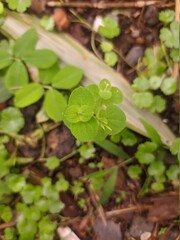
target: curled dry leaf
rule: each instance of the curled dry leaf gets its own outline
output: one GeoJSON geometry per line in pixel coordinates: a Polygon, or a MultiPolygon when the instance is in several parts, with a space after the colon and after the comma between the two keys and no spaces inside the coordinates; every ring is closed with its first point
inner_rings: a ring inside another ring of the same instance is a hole
{"type": "Polygon", "coordinates": [[[61,9],[56,9],[53,15],[53,16],[56,28],[58,31],[67,30],[70,25],[70,21],[68,16],[65,10],[61,9]]]}

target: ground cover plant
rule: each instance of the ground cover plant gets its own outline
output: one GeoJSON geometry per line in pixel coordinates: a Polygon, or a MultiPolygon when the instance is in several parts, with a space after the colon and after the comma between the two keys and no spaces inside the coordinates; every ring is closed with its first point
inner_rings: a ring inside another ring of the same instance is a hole
{"type": "MultiPolygon", "coordinates": [[[[4,38],[0,41],[0,101],[1,105],[0,120],[0,238],[7,240],[59,239],[63,236],[56,230],[60,227],[71,226],[80,239],[94,239],[96,234],[97,239],[105,239],[106,229],[102,230],[101,226],[96,229],[95,225],[98,218],[109,226],[109,216],[113,217],[117,223],[122,222],[122,239],[144,239],[143,235],[152,236],[156,239],[178,239],[178,199],[180,156],[180,140],[178,126],[175,130],[176,138],[170,146],[166,146],[162,141],[157,129],[143,119],[141,121],[147,134],[148,138],[143,137],[126,127],[126,113],[120,108],[125,94],[107,79],[103,79],[97,84],[82,86],[84,75],[83,71],[80,67],[62,64],[56,53],[49,49],[37,49],[38,34],[35,28],[31,28],[15,40],[4,38]],[[143,222],[149,221],[154,224],[154,230],[147,224],[144,230],[139,222],[140,229],[137,235],[132,229],[136,225],[132,211],[138,211],[137,204],[144,215],[143,222]],[[122,215],[121,210],[132,214],[129,221],[122,215]],[[148,213],[144,213],[144,208],[148,213]],[[164,215],[161,213],[167,211],[164,215]]],[[[136,76],[131,84],[135,94],[131,96],[136,107],[164,114],[169,111],[169,101],[173,99],[178,108],[177,96],[179,87],[178,83],[179,73],[174,74],[174,65],[179,63],[179,49],[178,32],[180,27],[173,10],[160,11],[158,16],[161,26],[159,32],[160,44],[146,48],[143,55],[138,61],[136,66],[131,68],[136,70],[136,76]]],[[[123,28],[117,19],[117,15],[109,15],[105,12],[97,29],[90,38],[92,50],[98,55],[110,66],[114,66],[117,70],[120,62],[126,59],[116,46],[115,41],[123,32],[123,28]]],[[[2,19],[2,25],[6,12],[4,6],[22,13],[31,5],[31,1],[0,1],[0,12],[2,19]]],[[[48,31],[53,29],[57,24],[51,16],[45,16],[41,21],[41,25],[48,31]]],[[[84,19],[71,9],[71,15],[84,24],[84,19]]],[[[120,230],[118,223],[116,227],[120,230]]]]}

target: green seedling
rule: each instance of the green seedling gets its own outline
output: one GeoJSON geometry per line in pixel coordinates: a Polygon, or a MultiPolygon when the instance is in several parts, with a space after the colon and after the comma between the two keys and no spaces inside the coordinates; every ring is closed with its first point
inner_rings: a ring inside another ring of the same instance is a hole
{"type": "Polygon", "coordinates": [[[40,21],[41,26],[48,31],[52,31],[54,29],[55,25],[54,20],[52,16],[43,16],[40,21]]]}
{"type": "Polygon", "coordinates": [[[98,139],[104,140],[107,135],[112,135],[116,134],[122,130],[125,126],[126,119],[124,113],[115,105],[122,101],[122,94],[116,87],[112,87],[108,80],[105,79],[100,82],[99,86],[93,85],[86,87],[80,87],[73,90],[69,98],[68,104],[65,110],[64,115],[64,120],[65,124],[69,127],[73,135],[81,142],[86,141],[92,141],[98,139]],[[84,103],[84,98],[86,100],[84,103]]]}
{"type": "Polygon", "coordinates": [[[140,176],[142,172],[142,168],[138,165],[133,165],[128,167],[128,172],[127,172],[129,176],[133,179],[139,180],[140,178],[140,176]]]}
{"type": "Polygon", "coordinates": [[[0,2],[0,15],[3,14],[4,10],[4,6],[2,2],[0,2]]]}
{"type": "Polygon", "coordinates": [[[5,0],[5,1],[8,5],[8,7],[12,10],[17,10],[19,12],[25,12],[23,11],[27,10],[28,6],[29,8],[31,4],[31,0],[24,0],[23,2],[18,0],[5,0]]]}
{"type": "Polygon", "coordinates": [[[111,39],[115,37],[119,36],[119,35],[121,31],[121,30],[117,21],[117,20],[114,19],[108,16],[107,16],[105,17],[104,17],[102,21],[102,25],[99,26],[98,31],[98,32],[100,35],[109,39],[111,39]]]}
{"type": "Polygon", "coordinates": [[[175,12],[172,10],[168,10],[164,11],[161,11],[159,14],[159,20],[165,24],[168,24],[172,22],[173,20],[174,22],[175,16],[175,12]]]}
{"type": "Polygon", "coordinates": [[[83,144],[79,147],[78,151],[80,154],[79,164],[80,163],[82,163],[86,160],[93,158],[95,154],[96,149],[95,148],[93,144],[92,143],[90,144],[83,144]]]}

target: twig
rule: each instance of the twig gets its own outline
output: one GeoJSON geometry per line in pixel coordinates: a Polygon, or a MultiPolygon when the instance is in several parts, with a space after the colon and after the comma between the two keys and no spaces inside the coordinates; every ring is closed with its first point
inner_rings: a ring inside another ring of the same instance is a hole
{"type": "Polygon", "coordinates": [[[8,228],[6,227],[11,227],[16,225],[16,222],[14,220],[13,222],[0,224],[0,230],[3,229],[8,228]]]}
{"type": "Polygon", "coordinates": [[[61,2],[51,1],[46,4],[50,7],[65,7],[84,8],[92,8],[101,9],[120,8],[141,8],[146,6],[155,5],[159,8],[163,8],[170,7],[174,6],[174,3],[163,3],[156,0],[150,1],[143,1],[139,0],[141,1],[131,2],[100,2],[96,3],[86,2],[61,2]]]}
{"type": "Polygon", "coordinates": [[[133,206],[126,208],[122,209],[118,209],[106,212],[106,217],[109,218],[115,217],[120,215],[121,214],[127,213],[135,211],[139,211],[146,210],[152,207],[150,206],[152,205],[144,205],[140,206],[133,206]]]}

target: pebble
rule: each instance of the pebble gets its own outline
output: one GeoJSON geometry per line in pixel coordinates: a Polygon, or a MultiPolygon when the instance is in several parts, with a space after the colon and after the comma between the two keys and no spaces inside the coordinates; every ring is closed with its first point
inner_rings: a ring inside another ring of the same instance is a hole
{"type": "Polygon", "coordinates": [[[129,51],[126,56],[126,60],[130,65],[135,66],[137,63],[139,58],[143,56],[144,50],[145,49],[141,46],[133,46],[129,51]]]}
{"type": "Polygon", "coordinates": [[[158,22],[158,15],[159,17],[158,9],[154,6],[150,6],[146,9],[143,19],[144,21],[147,25],[152,26],[156,25],[158,22]]]}

